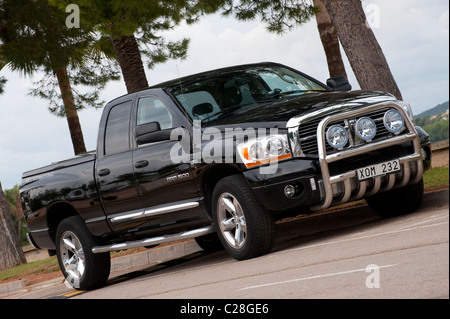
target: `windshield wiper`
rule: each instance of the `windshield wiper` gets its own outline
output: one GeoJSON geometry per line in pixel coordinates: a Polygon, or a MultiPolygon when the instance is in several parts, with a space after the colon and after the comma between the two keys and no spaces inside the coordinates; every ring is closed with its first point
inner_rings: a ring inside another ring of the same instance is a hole
{"type": "Polygon", "coordinates": [[[273,100],[278,99],[285,96],[293,94],[301,93],[314,92],[327,92],[327,90],[323,89],[318,89],[300,90],[282,91],[278,89],[275,89],[273,93],[265,97],[258,101],[259,102],[265,102],[269,100],[273,100]]]}
{"type": "Polygon", "coordinates": [[[237,105],[223,109],[211,115],[206,115],[208,116],[200,121],[202,122],[207,121],[211,121],[212,119],[213,118],[217,116],[221,117],[230,115],[231,114],[235,111],[243,107],[244,106],[251,104],[254,104],[252,103],[246,103],[248,104],[237,105]]]}
{"type": "Polygon", "coordinates": [[[294,90],[282,92],[277,93],[282,96],[293,94],[299,93],[316,92],[326,92],[326,90],[322,89],[311,89],[307,90],[294,90]]]}

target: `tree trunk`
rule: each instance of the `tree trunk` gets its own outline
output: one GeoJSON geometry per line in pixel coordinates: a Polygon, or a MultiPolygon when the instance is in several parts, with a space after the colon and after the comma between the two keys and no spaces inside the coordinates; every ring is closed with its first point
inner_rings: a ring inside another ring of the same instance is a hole
{"type": "Polygon", "coordinates": [[[20,244],[20,241],[17,235],[11,215],[9,207],[0,184],[0,271],[25,263],[26,261],[23,251],[20,244]]]}
{"type": "Polygon", "coordinates": [[[362,5],[361,0],[322,0],[333,22],[335,28],[361,89],[366,90],[374,90],[392,93],[399,99],[402,99],[401,93],[391,72],[383,52],[375,37],[371,28],[366,25],[366,17],[362,5]]]}
{"type": "Polygon", "coordinates": [[[69,78],[67,72],[67,68],[59,68],[54,71],[57,77],[61,93],[69,128],[75,155],[86,153],[86,150],[84,140],[80,123],[75,103],[69,78]]]}
{"type": "Polygon", "coordinates": [[[120,39],[112,38],[113,46],[119,62],[128,93],[132,93],[144,89],[149,88],[138,45],[134,35],[122,36],[120,39]]]}
{"type": "Polygon", "coordinates": [[[326,55],[327,61],[330,77],[341,76],[347,76],[344,64],[342,58],[340,48],[339,40],[335,29],[332,21],[322,1],[320,0],[313,0],[314,6],[320,10],[316,15],[316,20],[322,44],[326,55]]]}

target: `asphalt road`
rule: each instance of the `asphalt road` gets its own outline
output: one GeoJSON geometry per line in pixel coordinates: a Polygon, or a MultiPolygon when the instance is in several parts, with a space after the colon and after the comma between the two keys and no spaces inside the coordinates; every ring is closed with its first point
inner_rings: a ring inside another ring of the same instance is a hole
{"type": "MultiPolygon", "coordinates": [[[[72,293],[65,287],[54,287],[17,298],[38,298],[61,297],[65,291],[64,298],[77,299],[203,299],[228,299],[232,300],[251,299],[331,299],[341,298],[364,299],[393,298],[410,299],[449,298],[449,194],[447,190],[427,195],[421,209],[413,214],[387,219],[380,219],[366,207],[344,210],[287,222],[277,225],[277,240],[273,252],[267,255],[247,261],[236,261],[223,252],[209,253],[199,252],[181,259],[146,268],[110,279],[106,287],[93,291],[72,293]]],[[[192,308],[198,311],[208,309],[192,308]]]]}

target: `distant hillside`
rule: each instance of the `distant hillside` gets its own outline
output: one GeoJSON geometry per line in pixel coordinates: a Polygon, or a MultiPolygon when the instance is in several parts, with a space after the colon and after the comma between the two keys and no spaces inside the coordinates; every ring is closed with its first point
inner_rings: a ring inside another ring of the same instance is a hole
{"type": "Polygon", "coordinates": [[[449,101],[448,101],[434,107],[415,116],[415,118],[420,118],[429,117],[443,113],[448,109],[449,109],[449,101]]]}

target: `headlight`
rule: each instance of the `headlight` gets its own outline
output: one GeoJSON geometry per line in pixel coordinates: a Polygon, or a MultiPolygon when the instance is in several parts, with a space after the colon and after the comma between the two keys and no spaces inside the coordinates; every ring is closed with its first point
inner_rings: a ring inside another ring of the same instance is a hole
{"type": "Polygon", "coordinates": [[[358,136],[362,139],[366,141],[370,141],[375,137],[376,133],[376,125],[374,121],[370,118],[366,117],[359,118],[355,125],[355,130],[358,136]]]}
{"type": "Polygon", "coordinates": [[[253,139],[245,143],[239,144],[237,147],[238,153],[242,162],[248,168],[269,163],[273,161],[278,161],[284,159],[292,158],[286,136],[282,135],[272,135],[267,137],[253,139]]]}
{"type": "Polygon", "coordinates": [[[329,144],[331,146],[336,149],[340,149],[344,147],[347,144],[348,140],[348,134],[344,127],[340,125],[334,125],[327,129],[326,137],[329,144]]]}
{"type": "Polygon", "coordinates": [[[384,125],[388,131],[394,134],[399,134],[404,128],[404,120],[402,115],[396,110],[392,109],[385,113],[383,120],[384,125]]]}
{"type": "Polygon", "coordinates": [[[413,113],[411,107],[409,103],[404,101],[396,101],[397,104],[400,105],[405,112],[408,117],[413,124],[414,124],[414,120],[413,113]]]}

